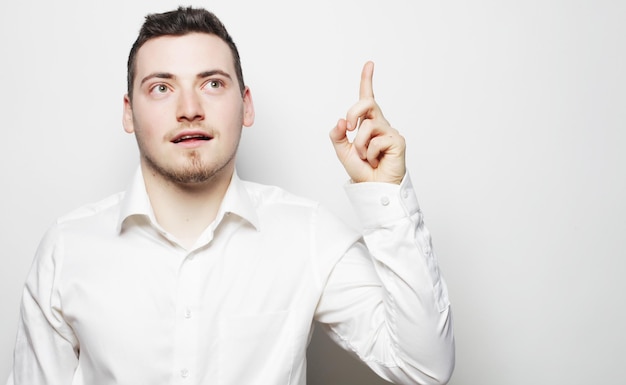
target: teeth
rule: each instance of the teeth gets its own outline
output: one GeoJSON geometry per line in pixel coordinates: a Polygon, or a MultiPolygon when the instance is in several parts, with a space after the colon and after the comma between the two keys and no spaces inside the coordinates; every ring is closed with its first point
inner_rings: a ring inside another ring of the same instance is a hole
{"type": "Polygon", "coordinates": [[[193,139],[210,140],[210,138],[202,135],[185,135],[175,140],[174,143],[178,143],[186,140],[193,139]]]}

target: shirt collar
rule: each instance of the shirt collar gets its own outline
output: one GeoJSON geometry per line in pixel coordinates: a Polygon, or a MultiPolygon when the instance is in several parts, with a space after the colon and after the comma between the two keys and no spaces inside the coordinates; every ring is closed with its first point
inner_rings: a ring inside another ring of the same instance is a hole
{"type": "MultiPolygon", "coordinates": [[[[217,214],[216,221],[220,222],[226,213],[235,214],[247,221],[258,230],[259,228],[259,223],[254,196],[247,188],[245,182],[241,180],[235,171],[217,214]]],[[[157,222],[146,190],[142,172],[139,166],[133,178],[122,199],[117,227],[117,233],[122,231],[125,221],[132,216],[143,216],[148,218],[152,223],[157,224],[157,222]]]]}
{"type": "Polygon", "coordinates": [[[248,222],[258,230],[260,225],[257,213],[257,201],[252,191],[247,188],[247,184],[239,178],[237,172],[235,171],[232,178],[217,215],[217,218],[220,219],[225,213],[229,213],[237,215],[248,222]]]}

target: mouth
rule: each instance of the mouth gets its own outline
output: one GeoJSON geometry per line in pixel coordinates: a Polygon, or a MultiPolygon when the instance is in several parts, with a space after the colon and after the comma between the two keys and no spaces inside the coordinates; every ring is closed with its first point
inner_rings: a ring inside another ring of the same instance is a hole
{"type": "Polygon", "coordinates": [[[170,141],[175,144],[188,142],[203,141],[209,141],[213,139],[212,137],[204,133],[187,133],[185,134],[181,134],[175,137],[170,141]]]}

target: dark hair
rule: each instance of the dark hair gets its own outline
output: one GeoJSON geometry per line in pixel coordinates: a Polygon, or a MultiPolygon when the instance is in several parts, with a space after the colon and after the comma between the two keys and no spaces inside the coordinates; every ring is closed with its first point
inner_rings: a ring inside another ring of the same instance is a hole
{"type": "Polygon", "coordinates": [[[147,15],[137,38],[130,51],[127,66],[127,92],[132,101],[133,85],[136,68],[136,55],[141,46],[151,39],[163,36],[181,36],[195,32],[211,34],[217,36],[227,44],[232,52],[235,70],[241,92],[243,94],[245,87],[239,53],[235,44],[222,22],[212,13],[202,8],[184,7],[180,7],[176,10],[162,13],[147,15]]]}

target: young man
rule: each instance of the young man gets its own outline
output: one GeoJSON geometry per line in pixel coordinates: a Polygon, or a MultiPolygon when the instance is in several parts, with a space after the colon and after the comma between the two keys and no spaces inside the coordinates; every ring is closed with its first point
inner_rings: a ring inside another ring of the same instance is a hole
{"type": "Polygon", "coordinates": [[[25,286],[12,375],[8,384],[237,384],[304,384],[306,380],[306,351],[314,320],[320,322],[336,342],[368,364],[379,376],[399,384],[438,384],[447,382],[454,364],[454,340],[446,289],[405,166],[405,140],[389,125],[375,101],[372,89],[373,63],[366,63],[362,74],[359,100],[329,134],[338,156],[352,180],[346,189],[362,219],[366,235],[357,234],[316,204],[276,188],[239,180],[235,170],[235,157],[243,126],[254,124],[254,109],[250,90],[244,83],[237,48],[216,16],[202,9],[180,8],[175,11],[148,16],[130,53],[128,64],[128,93],[124,99],[123,129],[135,134],[140,152],[140,166],[127,191],[78,210],[58,220],[43,239],[25,286]],[[345,133],[359,128],[351,143],[345,133]]]}

